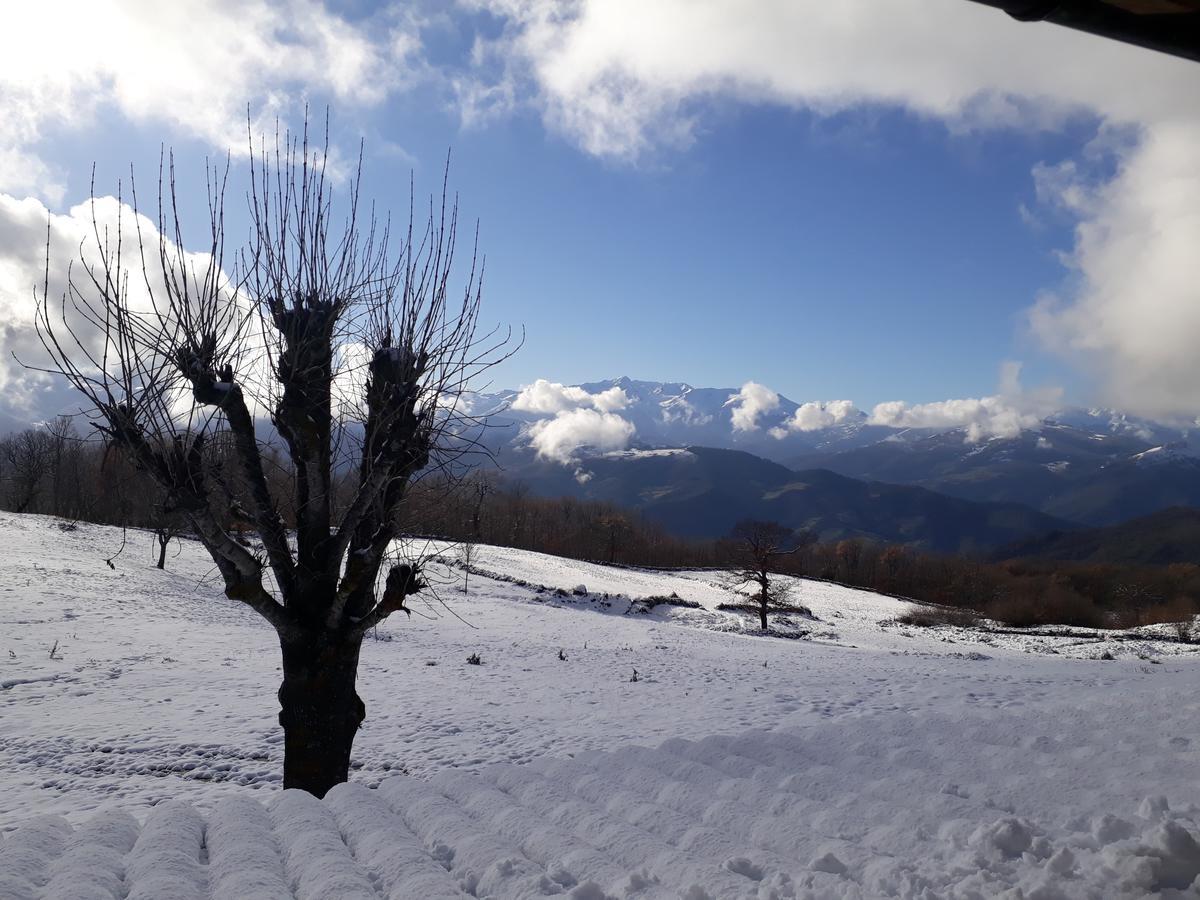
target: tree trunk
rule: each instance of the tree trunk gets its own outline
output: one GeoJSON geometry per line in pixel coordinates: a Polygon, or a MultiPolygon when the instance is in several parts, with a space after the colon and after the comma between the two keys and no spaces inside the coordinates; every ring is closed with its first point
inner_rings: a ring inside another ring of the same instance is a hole
{"type": "Polygon", "coordinates": [[[161,570],[165,569],[166,554],[170,539],[169,535],[165,540],[162,534],[158,534],[159,554],[157,562],[157,567],[161,570]]]}
{"type": "Polygon", "coordinates": [[[760,601],[759,615],[760,613],[761,629],[765,632],[768,628],[768,605],[766,601],[760,601]]]}
{"type": "Polygon", "coordinates": [[[361,639],[335,635],[329,632],[305,629],[300,635],[281,639],[284,679],[279,691],[280,711],[279,720],[284,732],[284,788],[299,788],[322,798],[333,786],[347,781],[352,747],[357,731],[365,717],[365,705],[354,690],[361,639]]]}

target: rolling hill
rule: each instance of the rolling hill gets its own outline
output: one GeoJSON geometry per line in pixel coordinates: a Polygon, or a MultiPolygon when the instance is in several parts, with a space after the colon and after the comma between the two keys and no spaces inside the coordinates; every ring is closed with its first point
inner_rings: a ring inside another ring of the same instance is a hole
{"type": "Polygon", "coordinates": [[[1200,509],[1185,507],[1172,507],[1113,526],[1052,533],[1014,543],[997,551],[997,558],[1036,558],[1098,563],[1153,565],[1200,562],[1200,509]]]}
{"type": "Polygon", "coordinates": [[[618,452],[587,458],[581,462],[587,477],[581,481],[562,467],[530,459],[510,473],[546,496],[565,494],[606,501],[638,510],[675,534],[692,537],[724,537],[737,521],[748,518],[776,520],[790,527],[811,529],[824,540],[859,537],[885,542],[898,542],[933,551],[981,553],[1024,537],[1075,527],[1072,523],[1014,503],[982,503],[943,495],[925,488],[854,479],[821,468],[797,472],[744,451],[699,447],[684,449],[618,452]]]}

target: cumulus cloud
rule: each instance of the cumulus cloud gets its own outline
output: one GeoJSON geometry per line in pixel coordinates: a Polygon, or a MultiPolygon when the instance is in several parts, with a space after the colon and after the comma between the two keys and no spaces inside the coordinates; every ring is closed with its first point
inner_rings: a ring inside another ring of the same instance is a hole
{"type": "Polygon", "coordinates": [[[1033,27],[958,0],[847,0],[826,4],[768,0],[755,4],[752,15],[741,0],[662,0],[651,5],[635,0],[587,0],[565,5],[552,0],[474,0],[507,22],[502,35],[490,43],[497,69],[481,65],[481,78],[490,74],[497,83],[524,81],[532,88],[547,122],[592,153],[632,159],[661,143],[688,143],[703,118],[697,101],[719,96],[836,112],[866,103],[894,105],[946,121],[956,129],[1054,125],[1082,109],[1129,121],[1144,121],[1168,111],[1195,108],[1188,63],[1045,25],[1033,27]]]}
{"type": "Polygon", "coordinates": [[[758,419],[763,415],[772,412],[779,406],[780,400],[779,395],[768,387],[752,381],[747,381],[738,393],[730,396],[724,405],[731,409],[731,423],[734,431],[743,432],[756,431],[759,427],[758,419]]]}
{"type": "Polygon", "coordinates": [[[713,415],[702,413],[685,398],[681,396],[660,402],[660,417],[662,422],[668,425],[678,423],[695,427],[705,426],[712,422],[713,415]]]}
{"type": "Polygon", "coordinates": [[[854,417],[859,412],[849,399],[823,402],[807,402],[798,407],[792,416],[779,426],[771,429],[770,434],[777,439],[781,439],[794,432],[809,432],[831,427],[854,417]]]}
{"type": "Polygon", "coordinates": [[[1056,408],[1061,399],[1061,391],[1055,388],[1046,388],[1028,391],[1022,389],[1019,379],[1021,367],[1017,362],[1006,362],[1002,368],[999,393],[989,397],[954,399],[914,405],[901,401],[890,401],[875,405],[868,423],[897,428],[964,429],[966,443],[977,443],[992,438],[1014,438],[1024,430],[1038,427],[1056,408]]]}
{"type": "Polygon", "coordinates": [[[1162,123],[1147,131],[1133,150],[1117,150],[1117,175],[1108,181],[1091,178],[1085,166],[1061,166],[1041,172],[1040,191],[1053,202],[1078,216],[1074,246],[1065,259],[1074,275],[1068,288],[1045,294],[1029,314],[1032,330],[1045,346],[1078,361],[1098,376],[1101,398],[1108,403],[1148,416],[1194,417],[1200,409],[1200,279],[1200,146],[1200,118],[1162,123]]]}
{"type": "Polygon", "coordinates": [[[569,386],[539,378],[534,383],[523,388],[510,405],[513,410],[535,414],[550,415],[578,409],[593,409],[603,412],[614,412],[625,408],[630,401],[624,389],[618,386],[593,394],[578,386],[569,386]]]}
{"type": "MultiPolygon", "coordinates": [[[[64,214],[52,214],[39,200],[0,195],[0,348],[0,420],[14,425],[27,424],[79,409],[81,398],[62,379],[36,370],[50,363],[35,329],[35,287],[39,294],[46,276],[50,300],[57,301],[67,291],[68,267],[73,265],[76,284],[87,279],[82,266],[100,266],[101,254],[95,238],[97,232],[115,246],[119,226],[125,246],[124,265],[135,273],[141,265],[136,248],[140,233],[152,255],[158,250],[158,234],[155,224],[115,198],[106,196],[71,208],[64,214]],[[47,240],[50,253],[50,269],[46,270],[47,240]]],[[[161,273],[156,274],[157,260],[149,262],[150,286],[138,275],[131,275],[127,284],[132,309],[150,312],[150,290],[162,291],[161,273]]],[[[102,330],[84,321],[68,301],[65,310],[83,346],[98,360],[104,339],[102,330]]],[[[204,253],[188,253],[188,259],[195,272],[203,274],[210,258],[204,253]]]]}
{"type": "Polygon", "coordinates": [[[315,93],[330,97],[342,107],[375,104],[406,82],[418,67],[419,33],[411,20],[393,13],[366,22],[350,22],[316,0],[251,0],[239,3],[156,3],[143,0],[95,0],[71,5],[67,22],[60,4],[19,4],[6,11],[0,48],[0,190],[34,194],[57,202],[62,194],[61,174],[48,167],[39,154],[39,145],[52,130],[93,124],[101,110],[109,117],[114,110],[131,123],[164,122],[179,133],[208,142],[222,151],[246,152],[246,111],[248,102],[264,123],[315,93]]]}
{"type": "MultiPolygon", "coordinates": [[[[1072,269],[1065,287],[1044,297],[1031,312],[1033,331],[1051,350],[1064,352],[1098,374],[1105,399],[1146,414],[1195,413],[1200,407],[1200,356],[1193,349],[1200,332],[1200,194],[1200,96],[1194,89],[1196,64],[1046,24],[1017,23],[996,10],[961,0],[843,0],[827,4],[761,0],[749,15],[742,0],[583,0],[566,5],[551,0],[472,0],[505,22],[501,34],[477,46],[477,78],[483,85],[471,98],[495,96],[511,109],[515,97],[527,97],[549,126],[591,154],[629,162],[690,143],[704,124],[707,100],[770,103],[827,115],[863,106],[886,105],[944,123],[949,133],[1010,128],[1044,129],[1093,120],[1101,142],[1120,134],[1098,179],[1086,174],[1094,147],[1069,160],[1050,160],[1035,173],[1039,200],[1063,209],[1079,223],[1064,259],[1072,269]]],[[[1025,219],[1039,222],[1044,209],[1025,206],[1025,219]]]]}
{"type": "Polygon", "coordinates": [[[583,408],[559,411],[554,417],[536,421],[529,426],[527,432],[531,445],[540,457],[568,465],[574,462],[578,451],[586,447],[603,452],[625,449],[635,430],[633,424],[615,413],[583,408]]]}
{"type": "Polygon", "coordinates": [[[1011,438],[1020,434],[1023,429],[1034,427],[1040,423],[1041,417],[1035,414],[1024,412],[1008,404],[1001,397],[990,397],[955,399],[930,403],[911,405],[899,400],[877,404],[871,415],[870,423],[892,427],[946,429],[965,428],[967,442],[976,443],[991,437],[1011,438]]]}
{"type": "MultiPolygon", "coordinates": [[[[635,432],[635,426],[617,413],[629,405],[629,397],[621,387],[615,386],[601,392],[591,393],[578,386],[568,386],[542,378],[521,390],[509,406],[513,410],[543,417],[526,426],[525,435],[539,457],[568,465],[574,464],[579,450],[587,448],[605,452],[624,449],[635,432]]],[[[582,484],[591,477],[588,473],[577,469],[576,476],[582,484]]]]}

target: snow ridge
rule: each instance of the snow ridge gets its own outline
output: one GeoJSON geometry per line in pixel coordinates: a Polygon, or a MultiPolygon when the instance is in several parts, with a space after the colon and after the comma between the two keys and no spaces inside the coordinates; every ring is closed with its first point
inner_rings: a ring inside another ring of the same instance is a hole
{"type": "Polygon", "coordinates": [[[426,781],[409,775],[388,778],[376,790],[354,783],[337,786],[323,802],[300,791],[283,791],[264,805],[247,796],[224,797],[205,818],[185,801],[160,802],[141,825],[129,814],[107,808],[76,828],[57,816],[34,819],[0,842],[0,895],[9,900],[144,900],[290,900],[565,896],[582,900],[610,898],[769,898],[954,897],[1017,896],[1045,898],[1192,896],[1200,884],[1200,855],[1194,809],[1173,811],[1165,797],[1148,797],[1128,820],[1110,814],[1052,824],[1023,817],[986,796],[974,800],[956,784],[939,783],[938,771],[912,750],[881,759],[877,719],[830,741],[821,733],[754,731],[693,741],[672,738],[656,748],[633,746],[522,765],[498,764],[477,771],[445,770],[426,781]],[[876,770],[864,765],[863,752],[875,755],[876,770]]]}

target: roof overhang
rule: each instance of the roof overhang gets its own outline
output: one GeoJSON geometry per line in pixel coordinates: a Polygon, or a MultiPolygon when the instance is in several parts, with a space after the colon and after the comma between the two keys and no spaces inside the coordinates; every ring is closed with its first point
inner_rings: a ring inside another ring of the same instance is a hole
{"type": "Polygon", "coordinates": [[[1049,0],[973,0],[1001,9],[1020,21],[1046,21],[1167,53],[1200,62],[1200,0],[1049,0]]]}

